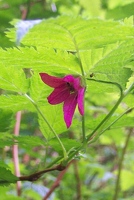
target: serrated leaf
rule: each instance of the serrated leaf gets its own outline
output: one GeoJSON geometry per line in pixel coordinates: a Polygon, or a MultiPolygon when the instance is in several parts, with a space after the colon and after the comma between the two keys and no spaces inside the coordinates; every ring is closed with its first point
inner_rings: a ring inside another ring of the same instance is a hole
{"type": "Polygon", "coordinates": [[[17,181],[18,180],[19,180],[17,176],[16,178],[15,174],[14,176],[10,170],[2,167],[0,167],[0,185],[3,186],[7,186],[11,183],[16,183],[17,181]]]}
{"type": "MultiPolygon", "coordinates": [[[[21,70],[16,67],[11,66],[6,64],[6,65],[7,66],[1,65],[0,82],[0,88],[6,90],[14,91],[20,93],[26,93],[28,90],[29,83],[28,85],[28,78],[27,80],[23,70],[21,68],[21,70]]],[[[16,65],[15,62],[14,65],[16,65]]]]}
{"type": "Polygon", "coordinates": [[[6,146],[12,146],[14,143],[13,136],[10,134],[6,132],[2,133],[4,132],[0,132],[0,148],[2,148],[6,146]]]}
{"type": "Polygon", "coordinates": [[[48,105],[47,101],[47,97],[51,90],[51,88],[46,86],[42,81],[40,77],[39,73],[34,73],[34,74],[30,79],[30,97],[39,105],[45,105],[47,103],[48,105]]]}
{"type": "Polygon", "coordinates": [[[30,110],[30,111],[34,109],[33,105],[31,103],[26,97],[17,95],[12,95],[4,96],[6,95],[1,95],[0,98],[0,108],[2,108],[4,110],[13,110],[11,111],[16,112],[22,110],[30,110]]]}
{"type": "Polygon", "coordinates": [[[10,128],[11,122],[13,119],[13,115],[12,111],[5,111],[1,109],[0,110],[0,132],[5,132],[9,130],[10,128]]]}
{"type": "MultiPolygon", "coordinates": [[[[104,48],[102,52],[102,49],[99,51],[94,50],[91,54],[89,65],[91,66],[91,63],[93,67],[91,68],[90,69],[90,74],[91,72],[94,74],[94,78],[97,79],[105,81],[111,81],[116,82],[122,86],[124,89],[126,85],[126,84],[132,73],[132,72],[130,69],[124,68],[131,64],[131,60],[130,60],[133,54],[134,50],[134,40],[129,41],[129,42],[117,45],[110,45],[110,49],[104,48]],[[93,63],[93,59],[95,57],[100,59],[94,61],[93,63]],[[94,55],[94,51],[96,52],[95,56],[94,55]],[[98,54],[99,52],[99,56],[98,54]]],[[[90,76],[89,74],[88,77],[90,76]]]]}
{"type": "Polygon", "coordinates": [[[23,44],[33,46],[47,47],[56,49],[69,50],[71,51],[84,50],[90,49],[94,47],[101,47],[107,44],[114,43],[118,41],[122,41],[128,39],[128,40],[133,37],[134,33],[132,26],[126,26],[122,23],[113,21],[105,21],[97,19],[86,20],[81,18],[82,17],[77,17],[71,18],[67,16],[60,16],[60,17],[43,21],[32,29],[29,32],[24,38],[22,42],[23,44]],[[40,33],[38,33],[38,30],[40,30],[40,33]]]}
{"type": "MultiPolygon", "coordinates": [[[[65,132],[67,129],[65,125],[65,123],[63,119],[63,117],[62,104],[58,105],[53,105],[47,104],[49,105],[40,108],[41,111],[51,126],[55,131],[58,134],[65,132]]],[[[48,126],[47,124],[40,114],[38,114],[39,119],[39,123],[40,129],[42,133],[45,137],[48,140],[54,137],[55,137],[55,136],[48,126]]]]}
{"type": "Polygon", "coordinates": [[[45,145],[45,141],[44,141],[40,138],[36,136],[16,136],[18,137],[14,137],[16,144],[17,142],[19,146],[27,148],[33,148],[31,147],[41,146],[45,145]]]}
{"type": "Polygon", "coordinates": [[[2,60],[0,60],[0,65],[3,66],[9,66],[14,67],[15,62],[16,64],[18,69],[29,68],[33,69],[35,71],[39,72],[44,71],[48,73],[52,73],[56,74],[57,73],[63,75],[61,74],[72,73],[81,73],[79,64],[77,56],[70,53],[63,51],[54,51],[56,50],[45,48],[47,49],[42,49],[38,47],[37,46],[37,50],[31,47],[30,48],[26,47],[27,48],[10,48],[6,50],[0,49],[0,53],[2,58],[2,60]]]}

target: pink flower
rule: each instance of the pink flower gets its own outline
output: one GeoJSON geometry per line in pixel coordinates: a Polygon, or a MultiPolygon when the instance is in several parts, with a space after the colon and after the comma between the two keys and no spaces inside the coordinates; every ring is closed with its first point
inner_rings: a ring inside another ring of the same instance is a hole
{"type": "Polygon", "coordinates": [[[72,120],[76,106],[78,103],[78,108],[81,115],[84,115],[84,97],[85,87],[82,87],[81,85],[81,81],[80,77],[78,77],[76,78],[71,75],[68,75],[62,78],[54,77],[56,76],[51,76],[45,73],[40,73],[41,78],[44,83],[53,88],[54,88],[53,92],[47,97],[49,103],[53,105],[55,105],[64,102],[63,107],[64,116],[64,120],[66,124],[67,128],[69,128],[72,122],[72,120]]]}

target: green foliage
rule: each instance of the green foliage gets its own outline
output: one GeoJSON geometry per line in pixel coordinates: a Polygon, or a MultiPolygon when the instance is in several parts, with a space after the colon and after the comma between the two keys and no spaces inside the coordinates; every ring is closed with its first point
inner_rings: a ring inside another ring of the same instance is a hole
{"type": "Polygon", "coordinates": [[[0,85],[1,89],[13,91],[18,92],[24,93],[27,92],[28,88],[28,81],[26,79],[24,72],[16,67],[11,67],[7,62],[7,66],[1,66],[2,70],[1,69],[0,80],[0,85]],[[13,76],[10,75],[13,74],[13,76]]]}
{"type": "Polygon", "coordinates": [[[17,177],[13,175],[9,169],[6,169],[2,167],[0,167],[0,185],[2,186],[6,186],[10,184],[11,183],[17,183],[15,182],[19,179],[17,177]]]}
{"type": "MultiPolygon", "coordinates": [[[[118,164],[123,156],[122,166],[120,180],[120,188],[118,195],[120,199],[133,199],[133,157],[132,153],[133,149],[134,107],[133,98],[134,86],[133,70],[134,72],[134,38],[133,11],[134,1],[129,1],[125,2],[117,0],[98,0],[94,1],[82,0],[70,0],[64,1],[58,0],[37,2],[35,1],[8,1],[0,1],[0,11],[1,21],[0,34],[1,38],[0,59],[0,137],[0,150],[1,154],[0,159],[0,186],[8,186],[9,190],[4,188],[0,192],[2,199],[32,199],[34,198],[39,199],[41,194],[41,187],[37,185],[38,191],[31,188],[22,192],[22,198],[16,197],[10,194],[14,187],[9,183],[16,183],[18,179],[10,170],[13,166],[12,157],[14,154],[11,150],[14,145],[18,145],[19,151],[20,167],[22,174],[31,174],[40,169],[43,170],[54,165],[67,164],[74,158],[82,158],[79,162],[75,163],[71,162],[70,167],[65,175],[61,185],[55,193],[54,199],[62,199],[69,200],[70,198],[77,199],[80,194],[83,199],[100,199],[112,200],[115,190],[116,177],[119,173],[118,164]],[[68,74],[82,77],[86,87],[85,102],[85,114],[83,118],[80,115],[76,108],[72,126],[67,130],[63,116],[63,104],[55,105],[50,105],[46,99],[54,89],[42,83],[39,73],[44,72],[59,77],[63,77],[68,74]],[[32,19],[39,18],[43,18],[42,22],[30,29],[21,41],[20,46],[16,47],[16,24],[20,21],[12,18],[32,19]],[[20,135],[16,137],[13,133],[18,119],[14,117],[18,111],[21,111],[20,135]],[[5,2],[8,7],[2,11],[5,2]],[[68,154],[65,161],[65,151],[68,154]],[[117,173],[113,172],[116,167],[117,173]],[[18,11],[20,6],[22,12],[18,11]],[[131,132],[131,139],[128,137],[131,132]],[[88,149],[87,146],[88,142],[90,143],[88,149]],[[109,177],[106,173],[110,173],[109,177]]],[[[52,173],[46,173],[41,181],[51,187],[57,175],[57,171],[52,173]]]]}
{"type": "Polygon", "coordinates": [[[11,111],[5,111],[4,109],[4,112],[1,108],[0,113],[1,113],[0,118],[0,132],[5,132],[9,130],[11,123],[11,122],[13,119],[13,115],[11,111]]]}
{"type": "Polygon", "coordinates": [[[14,95],[1,95],[0,98],[0,108],[2,108],[4,110],[13,110],[11,111],[16,112],[20,110],[24,110],[26,109],[31,111],[32,109],[33,111],[33,107],[32,105],[24,96],[14,95]]]}
{"type": "Polygon", "coordinates": [[[133,172],[132,172],[128,170],[122,170],[121,181],[121,186],[123,191],[125,191],[131,188],[131,186],[132,188],[134,184],[133,179],[134,177],[133,172]]]}
{"type": "Polygon", "coordinates": [[[126,25],[119,22],[111,21],[104,21],[97,19],[86,20],[81,18],[82,17],[75,17],[71,18],[67,16],[62,16],[55,19],[52,19],[46,20],[41,23],[37,25],[32,29],[29,32],[24,38],[22,41],[23,44],[26,45],[51,48],[56,49],[60,49],[64,50],[73,51],[75,52],[79,50],[87,50],[92,48],[96,48],[105,46],[105,45],[114,43],[118,41],[130,40],[133,36],[134,32],[133,27],[129,26],[126,26],[126,25]],[[39,28],[40,30],[40,34],[36,33],[39,28]],[[51,37],[48,36],[51,34],[51,37]],[[42,38],[42,40],[39,39],[42,38]]]}

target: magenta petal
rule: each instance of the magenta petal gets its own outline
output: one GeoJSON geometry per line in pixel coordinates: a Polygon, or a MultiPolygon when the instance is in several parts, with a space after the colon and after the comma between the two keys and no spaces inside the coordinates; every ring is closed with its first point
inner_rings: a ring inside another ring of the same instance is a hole
{"type": "Polygon", "coordinates": [[[43,82],[51,87],[55,88],[59,86],[64,83],[63,78],[59,78],[54,76],[51,76],[46,73],[39,73],[40,76],[43,82]]]}
{"type": "Polygon", "coordinates": [[[78,91],[78,90],[80,87],[80,78],[78,77],[79,78],[75,78],[71,75],[68,75],[66,76],[62,79],[66,82],[67,82],[71,83],[74,88],[74,89],[78,91]]]}
{"type": "Polygon", "coordinates": [[[77,93],[74,93],[70,94],[70,95],[64,102],[63,108],[64,116],[64,120],[66,124],[67,128],[69,128],[72,122],[72,120],[74,113],[77,103],[77,93]]]}
{"type": "Polygon", "coordinates": [[[62,85],[59,87],[54,89],[54,91],[47,97],[49,98],[47,98],[49,103],[53,105],[58,104],[64,101],[69,97],[70,93],[69,89],[67,88],[65,84],[63,85],[62,85]]]}
{"type": "Polygon", "coordinates": [[[78,90],[78,101],[77,99],[78,104],[78,108],[81,115],[84,115],[84,98],[85,88],[82,88],[78,90]]]}

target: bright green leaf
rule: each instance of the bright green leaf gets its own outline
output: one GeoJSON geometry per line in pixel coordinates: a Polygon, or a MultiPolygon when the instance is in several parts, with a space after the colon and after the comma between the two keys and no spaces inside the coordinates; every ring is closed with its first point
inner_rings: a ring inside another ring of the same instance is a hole
{"type": "MultiPolygon", "coordinates": [[[[42,112],[46,119],[58,135],[59,134],[65,132],[67,129],[65,125],[65,123],[63,119],[63,114],[62,107],[61,103],[60,105],[53,105],[47,104],[49,105],[40,108],[42,112]]],[[[48,126],[46,122],[45,122],[40,114],[38,114],[39,119],[39,123],[40,129],[42,133],[45,137],[48,140],[54,137],[55,137],[55,136],[48,126]]]]}
{"type": "Polygon", "coordinates": [[[14,67],[6,64],[5,67],[3,64],[3,66],[1,65],[0,82],[0,88],[6,90],[14,91],[20,93],[24,93],[28,91],[28,79],[26,79],[24,72],[21,68],[21,71],[19,68],[15,67],[16,63],[14,63],[14,67]]]}
{"type": "Polygon", "coordinates": [[[16,112],[22,110],[31,110],[29,111],[33,110],[34,107],[33,106],[31,103],[26,97],[17,95],[10,95],[4,96],[6,95],[1,95],[0,98],[0,108],[2,108],[4,110],[13,110],[11,111],[16,112]]]}
{"type": "Polygon", "coordinates": [[[0,167],[0,185],[3,186],[9,185],[11,183],[16,183],[16,181],[18,180],[18,176],[17,178],[16,176],[12,174],[10,170],[2,167],[0,167]]]}
{"type": "Polygon", "coordinates": [[[118,41],[129,40],[133,37],[134,33],[134,29],[130,26],[125,26],[125,24],[119,22],[111,21],[105,21],[97,19],[86,20],[81,18],[82,17],[76,17],[60,16],[59,18],[53,19],[45,20],[41,23],[37,25],[32,29],[27,34],[22,41],[23,44],[31,46],[47,47],[48,48],[59,49],[73,51],[77,52],[79,50],[86,50],[97,47],[102,47],[105,45],[114,43],[118,41]],[[40,30],[39,34],[38,30],[40,30]]]}
{"type": "Polygon", "coordinates": [[[9,130],[10,128],[11,122],[13,119],[13,113],[10,111],[5,111],[1,109],[0,110],[0,132],[5,132],[9,130]]]}

